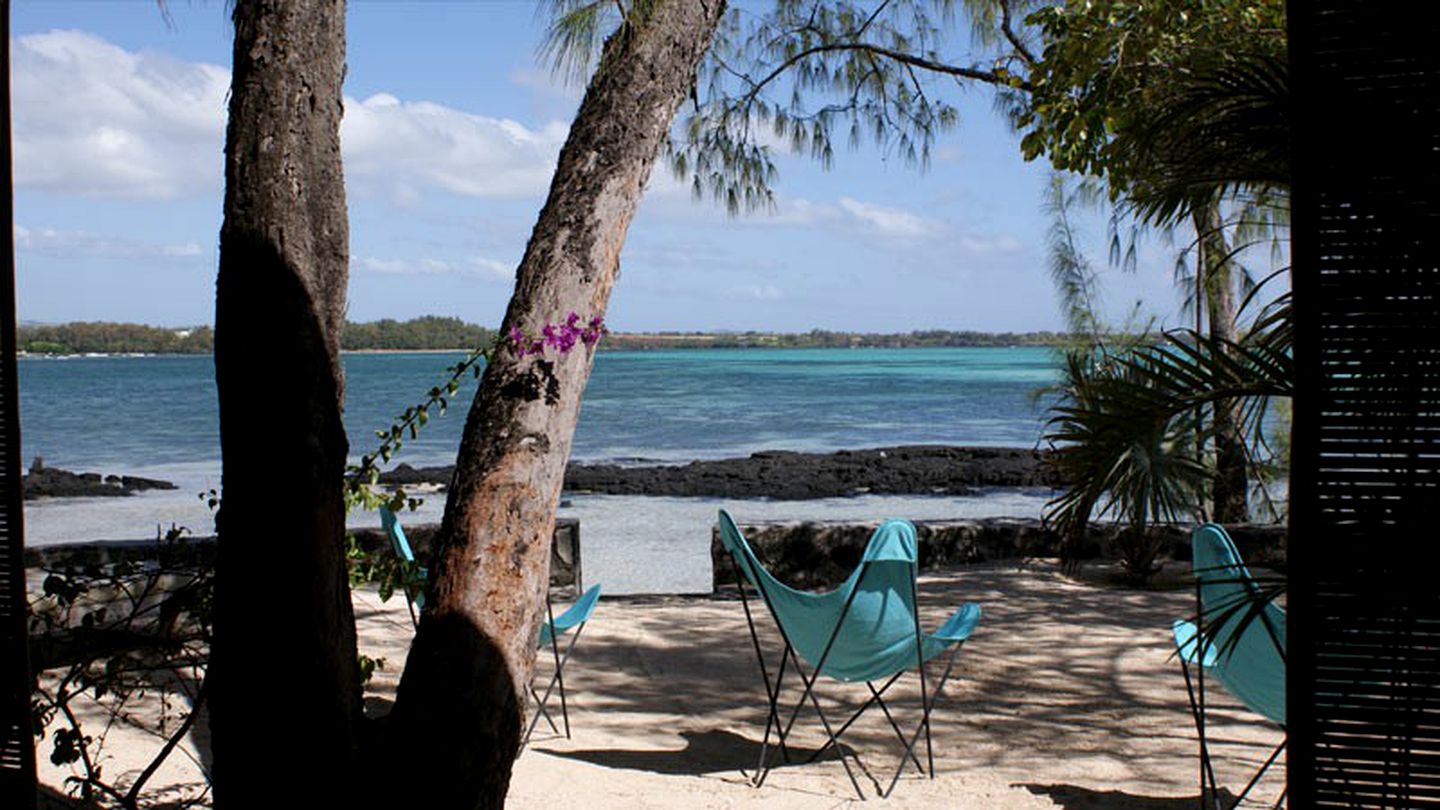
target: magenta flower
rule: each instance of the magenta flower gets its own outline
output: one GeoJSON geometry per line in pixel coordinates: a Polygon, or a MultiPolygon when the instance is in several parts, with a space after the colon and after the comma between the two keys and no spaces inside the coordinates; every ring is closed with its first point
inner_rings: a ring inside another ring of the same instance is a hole
{"type": "Polygon", "coordinates": [[[599,316],[595,316],[589,320],[588,327],[581,335],[582,342],[587,346],[594,346],[600,339],[606,331],[604,324],[603,317],[599,316]]]}
{"type": "Polygon", "coordinates": [[[606,331],[602,316],[592,317],[585,328],[580,327],[581,316],[573,311],[568,313],[563,323],[550,323],[543,326],[539,337],[531,337],[518,327],[512,327],[506,334],[518,356],[522,358],[531,355],[543,355],[547,348],[553,349],[559,354],[569,353],[579,342],[588,347],[596,344],[606,331]]]}
{"type": "Polygon", "coordinates": [[[528,338],[518,327],[512,326],[508,333],[508,337],[518,357],[523,358],[528,354],[527,347],[528,338]]]}

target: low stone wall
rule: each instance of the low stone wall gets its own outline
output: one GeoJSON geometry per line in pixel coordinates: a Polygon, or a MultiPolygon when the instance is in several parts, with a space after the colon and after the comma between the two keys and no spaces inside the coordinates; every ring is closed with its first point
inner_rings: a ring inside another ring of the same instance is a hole
{"type": "MultiPolygon", "coordinates": [[[[144,562],[156,559],[170,547],[153,540],[103,541],[56,544],[25,548],[25,566],[34,569],[61,569],[67,566],[91,566],[104,567],[125,561],[144,562]]],[[[583,588],[583,572],[581,564],[579,519],[571,518],[557,519],[552,547],[551,568],[551,587],[572,587],[577,595],[583,588]]],[[[422,560],[428,557],[431,541],[438,528],[438,524],[417,524],[404,527],[415,554],[422,560]]],[[[388,540],[380,529],[353,530],[359,546],[368,551],[389,550],[388,540]]],[[[202,563],[214,561],[215,537],[186,538],[185,542],[202,563]]],[[[283,551],[276,550],[276,564],[284,564],[283,551]]]]}
{"type": "MultiPolygon", "coordinates": [[[[108,540],[53,544],[24,548],[25,568],[57,570],[70,566],[104,568],[124,562],[147,562],[163,558],[174,552],[175,546],[154,540],[108,540]]],[[[215,551],[215,538],[211,536],[185,538],[186,554],[192,553],[200,562],[213,562],[215,551]]]]}
{"type": "MultiPolygon", "coordinates": [[[[550,577],[550,588],[571,588],[576,596],[583,592],[584,584],[580,537],[580,521],[575,518],[557,518],[551,546],[550,577]]],[[[428,559],[434,535],[438,532],[439,524],[405,524],[404,531],[415,555],[422,562],[428,559]]],[[[389,542],[383,531],[377,528],[352,531],[361,548],[368,550],[389,549],[389,542]]]]}
{"type": "MultiPolygon", "coordinates": [[[[787,584],[804,589],[830,587],[844,580],[857,566],[864,547],[879,523],[807,522],[740,523],[740,529],[770,571],[787,584]]],[[[988,518],[984,519],[916,522],[921,569],[1031,557],[1055,557],[1059,555],[1059,536],[1036,519],[1014,518],[988,518]]],[[[1286,530],[1283,526],[1238,525],[1225,527],[1248,563],[1284,570],[1286,530]]],[[[1094,523],[1080,555],[1083,559],[1113,559],[1115,538],[1123,526],[1112,523],[1094,523]]],[[[1168,557],[1188,561],[1190,525],[1154,526],[1168,557]]],[[[733,562],[720,543],[718,524],[712,530],[713,588],[733,587],[735,578],[733,562]]]]}

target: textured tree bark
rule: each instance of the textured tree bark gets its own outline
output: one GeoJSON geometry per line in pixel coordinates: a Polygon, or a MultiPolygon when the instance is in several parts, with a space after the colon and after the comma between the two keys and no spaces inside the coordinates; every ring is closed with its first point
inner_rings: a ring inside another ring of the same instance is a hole
{"type": "MultiPolygon", "coordinates": [[[[1240,403],[1235,400],[1219,400],[1212,407],[1212,439],[1215,450],[1215,470],[1211,488],[1211,520],[1223,523],[1245,523],[1248,519],[1248,479],[1244,441],[1240,434],[1240,403]]],[[[1234,341],[1235,299],[1235,280],[1218,206],[1213,204],[1195,208],[1194,220],[1200,240],[1200,266],[1210,338],[1216,341],[1234,341]]]]}
{"type": "Polygon", "coordinates": [[[344,380],[338,352],[348,272],[348,234],[339,138],[345,53],[343,0],[239,0],[234,8],[235,46],[226,148],[226,183],[217,291],[215,357],[221,430],[223,503],[220,511],[212,659],[208,679],[214,759],[213,776],[216,807],[272,807],[280,794],[288,806],[327,806],[349,781],[361,714],[354,622],[344,558],[343,475],[348,446],[341,419],[344,380]]]}
{"type": "MultiPolygon", "coordinates": [[[[525,688],[530,681],[548,571],[549,544],[566,461],[591,363],[590,351],[579,345],[568,354],[524,357],[503,350],[488,367],[467,419],[433,559],[427,608],[408,659],[390,721],[391,750],[412,783],[425,786],[427,807],[502,807],[525,714],[525,688]]],[[[586,320],[605,313],[626,232],[662,143],[723,12],[724,0],[664,0],[646,4],[608,42],[560,156],[551,188],[519,268],[515,288],[502,328],[535,333],[575,311],[586,320]]]]}

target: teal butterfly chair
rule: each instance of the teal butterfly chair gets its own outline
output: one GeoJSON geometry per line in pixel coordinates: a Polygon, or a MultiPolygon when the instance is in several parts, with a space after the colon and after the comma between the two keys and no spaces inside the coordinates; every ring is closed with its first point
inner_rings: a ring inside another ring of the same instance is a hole
{"type": "Polygon", "coordinates": [[[923,731],[931,779],[935,771],[929,717],[953,668],[955,655],[977,625],[982,610],[975,604],[963,604],[934,634],[923,634],[918,616],[916,586],[918,546],[914,528],[908,521],[889,520],[876,530],[862,554],[860,565],[841,586],[827,593],[810,593],[787,587],[765,569],[727,512],[719,511],[720,540],[729,553],[769,703],[766,728],[754,783],[762,785],[770,769],[775,751],[769,746],[773,731],[777,747],[788,763],[787,737],[807,700],[818,715],[829,741],[811,759],[834,746],[857,794],[865,798],[839,740],[843,734],[870,706],[879,705],[904,749],[895,774],[880,796],[889,796],[909,760],[924,774],[928,772],[913,752],[923,731]],[[820,675],[843,682],[865,682],[871,695],[838,729],[824,716],[814,690],[820,675]],[[884,701],[884,693],[910,668],[919,673],[922,709],[920,722],[907,740],[884,701]],[[758,593],[770,612],[785,644],[775,679],[772,683],[747,595],[747,583],[758,593]],[[781,690],[787,667],[792,665],[805,689],[784,723],[779,719],[781,690]],[[924,663],[949,650],[945,671],[931,696],[924,663]],[[801,659],[812,668],[807,675],[801,659]]]}
{"type": "MultiPolygon", "coordinates": [[[[550,647],[555,665],[551,680],[542,694],[531,685],[529,691],[536,704],[536,710],[522,740],[522,749],[527,743],[540,718],[544,717],[554,732],[558,734],[560,730],[547,710],[548,701],[557,690],[561,705],[563,728],[566,739],[571,736],[568,714],[568,705],[563,675],[565,666],[601,595],[601,586],[597,584],[586,591],[565,611],[556,618],[547,593],[546,602],[547,620],[541,627],[537,644],[538,648],[550,647]],[[572,631],[562,655],[558,640],[572,631]]],[[[381,524],[397,556],[407,563],[414,564],[415,558],[403,528],[393,511],[382,505],[380,511],[381,524]]],[[[413,625],[418,629],[418,609],[423,609],[426,569],[418,568],[418,577],[406,579],[405,594],[413,625]]]]}
{"type": "MultiPolygon", "coordinates": [[[[1192,567],[1196,582],[1196,622],[1176,620],[1172,629],[1200,742],[1201,807],[1206,806],[1207,793],[1216,808],[1221,804],[1206,733],[1206,680],[1216,679],[1248,708],[1285,730],[1286,619],[1284,611],[1266,597],[1245,566],[1228,534],[1218,525],[1206,524],[1192,532],[1192,567]]],[[[1286,748],[1288,737],[1277,746],[1230,807],[1237,807],[1286,748]]],[[[1283,791],[1275,807],[1285,801],[1283,791]]]]}

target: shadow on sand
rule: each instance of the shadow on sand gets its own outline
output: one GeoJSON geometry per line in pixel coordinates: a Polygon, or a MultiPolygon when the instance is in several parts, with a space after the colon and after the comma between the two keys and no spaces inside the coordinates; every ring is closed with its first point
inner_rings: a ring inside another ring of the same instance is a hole
{"type": "MultiPolygon", "coordinates": [[[[1046,797],[1065,810],[1192,810],[1201,804],[1199,794],[1179,797],[1160,797],[1131,794],[1118,790],[1100,790],[1065,784],[1044,785],[1040,784],[1017,784],[1036,795],[1046,797]]],[[[1222,806],[1228,806],[1234,803],[1234,796],[1227,790],[1221,789],[1222,806]]]]}
{"type": "MultiPolygon", "coordinates": [[[[703,731],[681,731],[678,736],[684,739],[686,747],[675,750],[592,749],[584,750],[550,750],[539,747],[535,749],[553,756],[578,760],[606,767],[651,772],[666,775],[692,775],[726,772],[752,773],[757,765],[761,749],[761,741],[721,729],[703,731]]],[[[817,748],[789,746],[789,763],[776,751],[771,766],[777,768],[806,763],[816,754],[817,748]]],[[[831,748],[815,759],[821,762],[839,758],[831,748]]],[[[851,753],[847,746],[846,755],[851,753]]]]}

